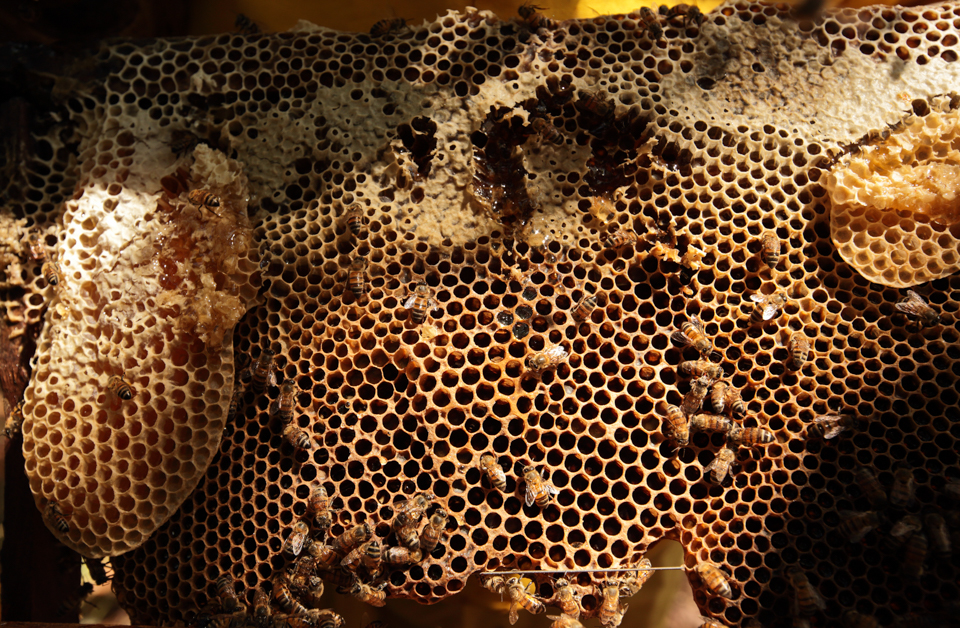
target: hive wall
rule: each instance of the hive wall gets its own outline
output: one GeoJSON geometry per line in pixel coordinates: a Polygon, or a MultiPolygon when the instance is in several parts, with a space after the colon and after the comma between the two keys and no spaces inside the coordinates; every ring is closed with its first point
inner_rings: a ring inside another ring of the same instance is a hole
{"type": "MultiPolygon", "coordinates": [[[[366,521],[388,545],[396,502],[428,489],[451,515],[440,547],[420,564],[389,572],[387,595],[434,603],[456,593],[476,571],[501,568],[606,568],[632,565],[661,537],[682,542],[688,567],[711,560],[733,576],[734,600],[712,597],[692,575],[699,606],[730,625],[755,616],[764,624],[787,613],[792,599],[784,568],[798,564],[828,601],[825,617],[834,621],[852,604],[884,622],[956,596],[955,563],[938,558],[920,580],[909,583],[870,554],[880,535],[853,546],[837,531],[840,512],[862,507],[852,475],[858,465],[873,466],[887,486],[896,462],[914,468],[921,504],[950,507],[941,487],[960,472],[956,458],[958,278],[933,281],[927,291],[943,325],[917,332],[894,308],[899,292],[871,283],[842,260],[831,240],[830,201],[822,184],[835,156],[869,132],[900,121],[914,102],[949,90],[959,75],[954,51],[960,9],[951,3],[918,11],[886,8],[830,13],[800,24],[778,7],[740,2],[724,6],[697,27],[664,20],[665,38],[655,41],[636,14],[571,22],[537,33],[484,12],[454,13],[381,40],[307,26],[291,33],[118,44],[100,57],[109,72],[89,96],[68,101],[81,152],[80,198],[69,202],[55,233],[65,251],[84,250],[72,207],[114,174],[89,170],[112,159],[111,129],[127,129],[147,163],[155,182],[177,170],[168,145],[173,130],[190,130],[209,144],[183,157],[183,164],[204,163],[214,154],[233,158],[248,181],[263,298],[237,325],[233,351],[256,358],[267,347],[279,352],[277,374],[298,384],[296,422],[321,445],[307,456],[285,445],[269,409],[279,391],[245,392],[235,420],[227,423],[216,457],[182,507],[144,544],[116,560],[116,592],[137,623],[180,621],[207,602],[220,571],[233,573],[246,597],[284,565],[280,545],[304,510],[310,484],[319,481],[337,501],[332,535],[366,521]],[[703,474],[723,444],[719,435],[698,434],[683,448],[662,436],[665,407],[680,403],[689,386],[676,367],[694,354],[673,344],[669,335],[694,313],[702,319],[749,411],[743,425],[773,430],[776,443],[740,450],[731,480],[718,487],[703,474]],[[814,416],[843,411],[862,417],[860,429],[824,443],[806,436],[814,416]],[[546,508],[524,506],[522,468],[536,464],[560,493],[546,508]],[[781,290],[790,300],[772,321],[757,322],[749,295],[781,290]],[[477,466],[483,452],[493,452],[508,471],[507,493],[492,489],[477,466]],[[437,302],[419,326],[403,305],[421,279],[437,302]],[[795,330],[811,339],[812,359],[799,369],[788,366],[786,342],[795,330]],[[565,347],[570,359],[537,374],[526,360],[553,344],[565,347]],[[785,250],[778,266],[771,270],[759,258],[760,237],[775,230],[785,250]],[[348,267],[357,256],[366,259],[366,292],[357,299],[348,288],[348,267]],[[595,91],[609,94],[615,114],[605,117],[575,104],[595,91]],[[356,202],[363,210],[363,232],[356,238],[344,222],[345,209],[356,202]],[[602,242],[620,228],[646,237],[616,250],[602,242]],[[563,137],[557,146],[532,131],[533,117],[548,121],[563,137]],[[579,323],[571,312],[585,295],[596,294],[599,306],[579,323]],[[840,98],[840,84],[871,96],[852,104],[840,98]]],[[[222,411],[231,389],[232,363],[223,356],[216,386],[187,373],[190,396],[222,411]]],[[[28,395],[31,437],[50,429],[38,394],[28,395]]],[[[28,220],[55,212],[46,190],[24,206],[28,220]]],[[[133,421],[142,407],[93,404],[133,421]]],[[[102,394],[103,376],[87,380],[93,395],[102,394]]],[[[583,599],[588,615],[597,611],[596,592],[583,599]]],[[[50,369],[41,350],[35,381],[50,369]]],[[[140,385],[155,390],[154,376],[140,374],[140,385]]],[[[550,579],[540,577],[541,594],[551,595],[550,579]]]]}

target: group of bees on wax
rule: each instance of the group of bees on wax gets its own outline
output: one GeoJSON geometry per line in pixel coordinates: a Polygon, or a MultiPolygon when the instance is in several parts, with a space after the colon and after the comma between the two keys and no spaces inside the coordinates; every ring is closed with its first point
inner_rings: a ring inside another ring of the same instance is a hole
{"type": "Polygon", "coordinates": [[[561,614],[547,617],[553,620],[552,628],[583,628],[579,619],[582,611],[581,600],[586,595],[593,595],[601,601],[595,613],[604,627],[613,628],[619,626],[628,607],[621,599],[634,596],[653,574],[650,561],[644,558],[639,561],[636,571],[623,572],[616,577],[593,585],[576,584],[565,578],[556,579],[553,583],[553,595],[542,599],[531,592],[534,585],[516,576],[505,578],[499,575],[481,576],[481,585],[492,592],[508,599],[510,603],[509,618],[511,626],[517,622],[521,608],[532,614],[543,613],[547,605],[559,607],[561,614]]]}
{"type": "MultiPolygon", "coordinates": [[[[861,512],[851,511],[839,512],[842,520],[838,528],[852,543],[861,542],[871,531],[876,530],[883,532],[882,545],[886,555],[899,555],[903,558],[900,564],[901,574],[913,581],[920,576],[931,549],[934,555],[948,559],[952,556],[953,541],[950,536],[960,534],[960,511],[952,510],[942,511],[932,506],[919,513],[916,495],[916,483],[912,470],[902,465],[893,471],[893,482],[888,493],[870,468],[862,466],[856,470],[856,482],[861,494],[869,503],[873,510],[861,512]]],[[[955,480],[947,484],[946,491],[960,503],[960,482],[955,480]]]]}
{"type": "MultiPolygon", "coordinates": [[[[873,530],[883,531],[880,544],[884,554],[897,557],[901,576],[914,582],[921,574],[931,551],[942,560],[949,560],[953,554],[953,546],[960,541],[960,510],[941,510],[931,507],[917,514],[916,482],[910,469],[900,466],[893,470],[893,482],[888,493],[871,469],[860,465],[855,472],[856,484],[861,494],[873,509],[865,512],[843,511],[839,513],[842,519],[837,529],[852,543],[859,543],[873,530]]],[[[787,570],[787,577],[794,591],[793,610],[795,628],[810,628],[810,620],[827,607],[824,600],[801,568],[794,566],[787,570]]],[[[898,619],[894,626],[941,626],[952,625],[939,613],[912,613],[898,619]]],[[[878,628],[877,618],[848,609],[843,615],[843,622],[852,628],[878,628]]],[[[956,503],[960,503],[960,479],[947,480],[944,492],[956,503]]]]}
{"type": "MultiPolygon", "coordinates": [[[[525,485],[525,503],[528,508],[535,505],[540,508],[546,507],[554,496],[559,493],[558,489],[545,480],[535,466],[529,465],[523,468],[523,477],[525,485]]],[[[501,492],[507,492],[507,478],[506,474],[494,455],[490,453],[484,453],[479,459],[479,466],[486,476],[492,486],[501,492]]]]}
{"type": "MultiPolygon", "coordinates": [[[[426,319],[429,312],[437,307],[431,289],[425,281],[419,281],[404,301],[403,306],[409,313],[411,321],[416,325],[423,323],[426,319]]],[[[366,278],[367,261],[361,256],[357,256],[352,261],[347,274],[347,286],[356,300],[360,300],[367,291],[366,278]]],[[[360,204],[355,203],[346,208],[343,213],[342,221],[353,237],[359,240],[365,237],[366,233],[363,209],[360,204]]]]}
{"type": "MultiPolygon", "coordinates": [[[[295,422],[297,386],[293,380],[287,379],[280,386],[278,398],[270,405],[271,418],[277,419],[281,426],[280,432],[282,441],[290,445],[296,454],[302,451],[308,453],[314,449],[314,441],[308,433],[295,422]]],[[[261,395],[270,387],[277,386],[275,362],[277,353],[269,347],[262,349],[257,359],[247,368],[242,370],[239,377],[239,385],[235,389],[230,404],[227,417],[228,423],[232,423],[242,402],[247,385],[257,395],[261,395]]]]}
{"type": "Polygon", "coordinates": [[[221,605],[219,614],[202,613],[196,624],[199,628],[238,628],[249,625],[259,628],[337,628],[343,625],[342,617],[330,611],[317,608],[324,589],[324,581],[337,585],[339,593],[348,593],[364,603],[380,607],[385,605],[386,570],[404,568],[419,562],[437,547],[446,527],[447,513],[440,506],[428,513],[436,497],[430,492],[419,493],[396,505],[390,528],[398,544],[394,546],[381,545],[369,523],[356,524],[335,538],[326,538],[332,523],[331,500],[323,487],[316,483],[309,494],[303,520],[296,522],[282,546],[282,554],[292,562],[272,578],[270,595],[260,587],[253,592],[253,612],[249,613],[236,595],[233,580],[226,574],[217,580],[216,589],[221,605]],[[281,610],[280,614],[272,614],[271,599],[281,610]],[[427,520],[421,530],[420,523],[425,516],[427,520]]]}
{"type": "MultiPolygon", "coordinates": [[[[699,27],[702,23],[704,15],[696,5],[679,4],[671,7],[662,4],[659,9],[659,15],[648,7],[641,7],[639,11],[642,30],[646,30],[657,40],[662,39],[664,32],[661,23],[661,19],[671,23],[677,18],[681,19],[684,29],[691,22],[699,27]]],[[[532,31],[547,30],[554,30],[558,27],[558,23],[540,13],[544,8],[526,2],[517,9],[522,24],[532,31]]]]}

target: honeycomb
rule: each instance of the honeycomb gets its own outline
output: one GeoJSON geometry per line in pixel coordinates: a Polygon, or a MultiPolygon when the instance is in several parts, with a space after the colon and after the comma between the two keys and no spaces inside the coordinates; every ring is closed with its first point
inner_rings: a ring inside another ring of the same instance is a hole
{"type": "MultiPolygon", "coordinates": [[[[785,6],[740,1],[695,20],[660,15],[663,37],[654,37],[641,13],[565,21],[538,30],[473,8],[377,38],[301,23],[290,32],[112,43],[98,53],[96,79],[64,97],[59,123],[38,136],[23,201],[11,211],[56,249],[65,277],[56,291],[29,268],[27,304],[47,316],[25,405],[24,448],[39,507],[56,499],[70,528],[63,540],[86,554],[114,554],[114,589],[135,623],[185,623],[215,598],[214,582],[229,573],[248,607],[288,563],[281,551],[317,483],[334,501],[328,540],[366,522],[383,548],[399,546],[391,527],[402,502],[427,491],[449,516],[438,546],[419,562],[386,570],[385,596],[433,603],[452,597],[486,569],[569,569],[586,619],[603,610],[603,569],[634,567],[663,538],[680,542],[695,598],[704,615],[728,625],[778,623],[792,611],[798,572],[825,601],[812,612],[818,626],[837,622],[851,608],[884,624],[940,611],[957,595],[957,558],[931,553],[919,578],[904,577],[884,523],[854,544],[843,531],[846,514],[870,509],[855,479],[858,467],[870,467],[888,491],[898,464],[910,468],[916,481],[915,514],[934,508],[951,517],[958,505],[944,488],[959,476],[957,437],[960,277],[940,275],[921,290],[942,318],[939,325],[917,329],[895,306],[905,295],[867,279],[832,242],[830,181],[863,137],[927,120],[960,76],[956,51],[960,4],[831,11],[798,21],[785,6]],[[734,432],[695,430],[684,446],[667,436],[667,406],[697,409],[679,365],[700,355],[670,337],[696,315],[730,386],[746,405],[734,432]],[[295,409],[287,428],[274,416],[280,388],[235,381],[234,361],[255,362],[264,351],[276,351],[276,380],[295,383],[295,409]],[[225,278],[164,287],[166,246],[206,269],[223,264],[225,278]],[[527,466],[558,491],[544,505],[525,505],[527,466]],[[221,217],[186,202],[186,191],[208,186],[225,200],[221,217]],[[135,399],[121,403],[104,390],[109,377],[122,373],[136,387],[135,399]],[[697,572],[708,563],[729,579],[731,598],[717,596],[697,572]],[[111,467],[97,459],[93,423],[105,443],[129,443],[111,467]],[[494,488],[478,463],[489,452],[506,473],[506,491],[494,488]],[[221,228],[239,234],[222,258],[205,245],[221,228]],[[782,243],[778,264],[769,266],[760,241],[772,231],[782,243]],[[307,432],[313,444],[296,450],[283,437],[290,424],[307,432]],[[174,152],[174,134],[193,133],[199,144],[174,152]],[[749,428],[768,430],[774,442],[745,443],[749,428]],[[808,359],[791,358],[798,333],[810,343],[808,359]],[[846,429],[838,436],[821,425],[835,420],[846,429]],[[716,467],[732,453],[729,474],[716,467]],[[182,442],[199,442],[187,458],[182,442]]],[[[542,599],[555,600],[554,576],[530,574],[542,599]]]]}
{"type": "Polygon", "coordinates": [[[960,97],[953,95],[915,102],[916,113],[909,114],[894,128],[858,147],[858,154],[844,161],[828,175],[826,186],[831,198],[831,237],[844,259],[867,279],[887,286],[910,287],[955,273],[960,267],[960,212],[957,208],[957,192],[960,187],[960,142],[958,135],[960,97]]]}

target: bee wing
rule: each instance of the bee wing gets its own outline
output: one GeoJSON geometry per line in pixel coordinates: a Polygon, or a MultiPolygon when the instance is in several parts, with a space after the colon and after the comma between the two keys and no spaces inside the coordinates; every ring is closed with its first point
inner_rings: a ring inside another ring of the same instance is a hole
{"type": "Polygon", "coordinates": [[[676,331],[671,334],[672,341],[678,345],[683,346],[691,343],[688,337],[680,331],[676,331]]]}
{"type": "Polygon", "coordinates": [[[765,296],[761,294],[752,294],[751,296],[750,294],[750,299],[754,302],[760,304],[764,303],[767,300],[765,296]]]}
{"type": "Polygon", "coordinates": [[[291,546],[293,556],[298,556],[302,551],[306,538],[306,536],[302,535],[297,535],[293,540],[291,546]]]}
{"type": "MultiPolygon", "coordinates": [[[[267,385],[270,386],[277,386],[277,382],[276,373],[272,371],[268,374],[267,379],[267,385]]],[[[279,398],[278,401],[279,403],[279,398]]]]}
{"type": "Polygon", "coordinates": [[[536,493],[529,482],[527,482],[525,490],[525,503],[527,507],[531,507],[534,505],[536,497],[536,493]]]}
{"type": "Polygon", "coordinates": [[[546,492],[552,495],[558,495],[560,491],[554,486],[550,484],[546,483],[545,482],[544,488],[546,492]]]}
{"type": "Polygon", "coordinates": [[[408,299],[404,302],[403,307],[406,309],[410,309],[413,307],[416,297],[416,295],[412,295],[408,297],[408,299]]]}
{"type": "Polygon", "coordinates": [[[779,308],[776,304],[768,303],[763,310],[763,320],[769,320],[775,317],[779,310],[779,308]]]}
{"type": "Polygon", "coordinates": [[[565,348],[561,345],[557,345],[552,347],[543,352],[552,360],[558,360],[563,359],[567,357],[567,352],[565,348]]]}
{"type": "Polygon", "coordinates": [[[514,625],[518,620],[518,613],[519,603],[515,602],[511,604],[509,612],[509,624],[514,625]]]}
{"type": "Polygon", "coordinates": [[[701,335],[706,336],[706,332],[702,323],[698,316],[694,315],[690,317],[690,322],[701,335]]]}
{"type": "Polygon", "coordinates": [[[921,315],[927,306],[923,301],[919,301],[912,298],[898,302],[895,306],[897,310],[908,315],[918,317],[921,315]]]}

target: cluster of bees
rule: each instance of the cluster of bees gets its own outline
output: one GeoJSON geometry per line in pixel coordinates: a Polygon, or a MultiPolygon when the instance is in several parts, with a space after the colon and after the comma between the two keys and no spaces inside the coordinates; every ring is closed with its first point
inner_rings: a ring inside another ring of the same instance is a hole
{"type": "Polygon", "coordinates": [[[613,628],[619,626],[628,607],[621,599],[634,596],[653,573],[649,559],[640,559],[636,571],[629,571],[617,578],[605,580],[599,585],[586,586],[572,583],[566,578],[558,578],[553,583],[553,595],[548,598],[540,598],[530,592],[530,586],[517,576],[506,578],[499,575],[489,575],[481,578],[481,585],[492,592],[510,600],[509,619],[511,626],[517,622],[521,608],[532,614],[542,613],[547,605],[557,606],[562,614],[548,617],[553,620],[552,628],[583,628],[579,619],[582,611],[581,600],[586,595],[594,595],[601,601],[597,611],[597,616],[604,627],[613,628]]]}
{"type": "MultiPolygon", "coordinates": [[[[616,577],[603,580],[595,584],[587,585],[574,584],[566,578],[559,578],[553,581],[553,595],[542,599],[531,592],[531,584],[516,576],[507,578],[492,573],[481,578],[481,585],[490,591],[508,599],[510,604],[508,617],[511,625],[517,622],[520,608],[532,614],[543,613],[547,605],[559,607],[561,614],[547,617],[554,620],[550,628],[584,628],[579,619],[583,608],[581,602],[585,595],[591,595],[600,601],[595,614],[604,628],[618,628],[629,605],[622,600],[634,596],[654,573],[650,561],[644,558],[637,563],[635,571],[629,570],[616,577]]],[[[728,599],[733,598],[733,590],[725,573],[712,563],[702,561],[694,569],[704,585],[712,593],[728,599]]],[[[700,628],[722,628],[722,624],[706,618],[700,628]]]]}
{"type": "Polygon", "coordinates": [[[293,562],[273,577],[271,594],[260,588],[254,590],[252,612],[248,611],[236,595],[233,580],[225,574],[215,584],[220,603],[219,613],[201,612],[194,624],[200,628],[241,628],[248,625],[257,628],[340,628],[344,620],[332,611],[318,608],[325,581],[337,585],[338,592],[350,594],[362,602],[379,607],[385,606],[386,570],[406,568],[419,562],[436,548],[440,541],[448,518],[446,511],[438,507],[428,514],[436,497],[430,493],[418,493],[408,500],[397,504],[390,528],[397,545],[387,546],[374,536],[372,527],[367,523],[357,524],[332,539],[325,538],[332,524],[331,501],[323,487],[318,484],[312,487],[303,519],[294,524],[282,547],[282,554],[293,562]],[[279,607],[281,613],[273,614],[270,600],[279,607]],[[425,517],[427,523],[420,529],[420,523],[425,517]]]}

